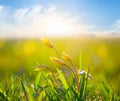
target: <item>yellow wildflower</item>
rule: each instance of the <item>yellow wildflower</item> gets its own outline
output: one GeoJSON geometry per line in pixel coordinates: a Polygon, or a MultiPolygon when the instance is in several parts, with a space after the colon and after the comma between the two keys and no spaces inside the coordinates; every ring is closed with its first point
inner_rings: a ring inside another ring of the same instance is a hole
{"type": "Polygon", "coordinates": [[[62,58],[70,62],[71,62],[71,57],[67,54],[66,53],[62,53],[62,58]]]}
{"type": "Polygon", "coordinates": [[[51,48],[53,48],[53,46],[49,39],[48,39],[45,37],[41,39],[42,43],[51,48]]]}
{"type": "Polygon", "coordinates": [[[56,57],[51,57],[50,60],[55,63],[61,65],[67,65],[64,63],[65,62],[60,59],[56,57]]]}

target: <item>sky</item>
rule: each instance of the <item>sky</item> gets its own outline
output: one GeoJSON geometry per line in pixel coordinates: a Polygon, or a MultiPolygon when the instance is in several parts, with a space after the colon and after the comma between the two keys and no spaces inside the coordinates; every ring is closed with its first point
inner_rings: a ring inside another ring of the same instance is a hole
{"type": "Polygon", "coordinates": [[[0,0],[0,38],[36,38],[45,36],[60,37],[70,36],[89,35],[103,36],[105,35],[110,36],[108,35],[115,36],[119,36],[120,34],[120,0],[0,0]]]}

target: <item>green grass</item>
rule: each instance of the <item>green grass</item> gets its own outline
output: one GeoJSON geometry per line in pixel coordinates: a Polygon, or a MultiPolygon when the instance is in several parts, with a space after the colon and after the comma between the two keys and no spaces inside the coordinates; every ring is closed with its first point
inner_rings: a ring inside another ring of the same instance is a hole
{"type": "Polygon", "coordinates": [[[86,38],[80,39],[53,39],[53,43],[54,43],[53,47],[47,44],[48,47],[44,46],[39,40],[33,41],[35,40],[7,40],[9,41],[1,40],[0,43],[0,56],[1,54],[0,61],[0,101],[94,101],[95,99],[98,101],[118,101],[120,100],[119,96],[120,92],[119,91],[120,75],[119,71],[120,61],[119,49],[120,51],[119,43],[119,39],[110,39],[90,38],[86,39],[86,38]],[[71,54],[71,58],[68,54],[61,54],[63,50],[71,54]],[[92,80],[89,80],[90,74],[93,76],[92,80]],[[79,69],[81,70],[79,76],[77,72],[79,69]],[[55,56],[50,60],[51,56],[55,56]]]}

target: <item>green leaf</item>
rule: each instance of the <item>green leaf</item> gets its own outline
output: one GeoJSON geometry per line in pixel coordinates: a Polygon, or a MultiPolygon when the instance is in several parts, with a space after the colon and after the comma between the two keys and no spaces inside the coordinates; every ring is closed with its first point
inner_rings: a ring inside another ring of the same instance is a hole
{"type": "Polygon", "coordinates": [[[58,73],[63,85],[66,90],[69,88],[65,78],[63,74],[60,70],[56,68],[58,73]]]}
{"type": "Polygon", "coordinates": [[[86,93],[88,81],[89,71],[90,71],[90,67],[88,67],[88,70],[86,79],[85,86],[85,91],[84,89],[85,93],[86,93]]]}
{"type": "Polygon", "coordinates": [[[15,85],[16,75],[12,75],[11,78],[11,86],[12,96],[10,97],[12,97],[15,91],[15,85]]]}
{"type": "Polygon", "coordinates": [[[22,81],[21,82],[22,88],[25,95],[25,97],[26,101],[30,101],[28,99],[27,92],[24,85],[22,81]]]}
{"type": "Polygon", "coordinates": [[[80,93],[79,100],[77,101],[82,101],[83,93],[84,93],[85,83],[85,74],[83,75],[82,76],[80,80],[80,90],[79,88],[80,93]]]}
{"type": "Polygon", "coordinates": [[[107,93],[110,93],[111,89],[107,84],[106,85],[104,81],[102,81],[102,84],[107,93]]]}
{"type": "Polygon", "coordinates": [[[10,101],[8,95],[7,97],[6,92],[2,91],[2,89],[0,89],[0,101],[10,101]]]}
{"type": "Polygon", "coordinates": [[[24,87],[25,87],[26,92],[28,96],[29,101],[33,101],[32,95],[32,91],[31,93],[30,88],[25,85],[24,87]]]}
{"type": "Polygon", "coordinates": [[[76,101],[78,98],[78,94],[74,88],[72,87],[70,87],[71,90],[74,95],[72,95],[72,97],[73,101],[76,101]]]}
{"type": "Polygon", "coordinates": [[[103,81],[102,80],[102,84],[105,90],[108,94],[108,95],[109,98],[107,98],[111,101],[119,101],[120,99],[118,95],[113,91],[109,85],[108,85],[103,81]]]}
{"type": "Polygon", "coordinates": [[[41,71],[37,76],[35,80],[35,88],[37,89],[39,85],[41,77],[41,71]]]}

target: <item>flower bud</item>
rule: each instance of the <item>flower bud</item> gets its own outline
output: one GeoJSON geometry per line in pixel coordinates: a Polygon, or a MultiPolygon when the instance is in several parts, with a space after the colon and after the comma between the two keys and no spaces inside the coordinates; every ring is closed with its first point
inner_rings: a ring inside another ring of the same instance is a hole
{"type": "Polygon", "coordinates": [[[66,53],[62,53],[62,58],[70,62],[71,62],[71,57],[67,54],[66,53]]]}
{"type": "Polygon", "coordinates": [[[41,39],[42,43],[47,46],[51,48],[53,48],[53,46],[49,39],[48,39],[44,37],[44,38],[41,39]]]}
{"type": "Polygon", "coordinates": [[[60,59],[56,57],[51,57],[50,60],[55,63],[61,65],[67,65],[64,63],[65,62],[60,59]]]}

